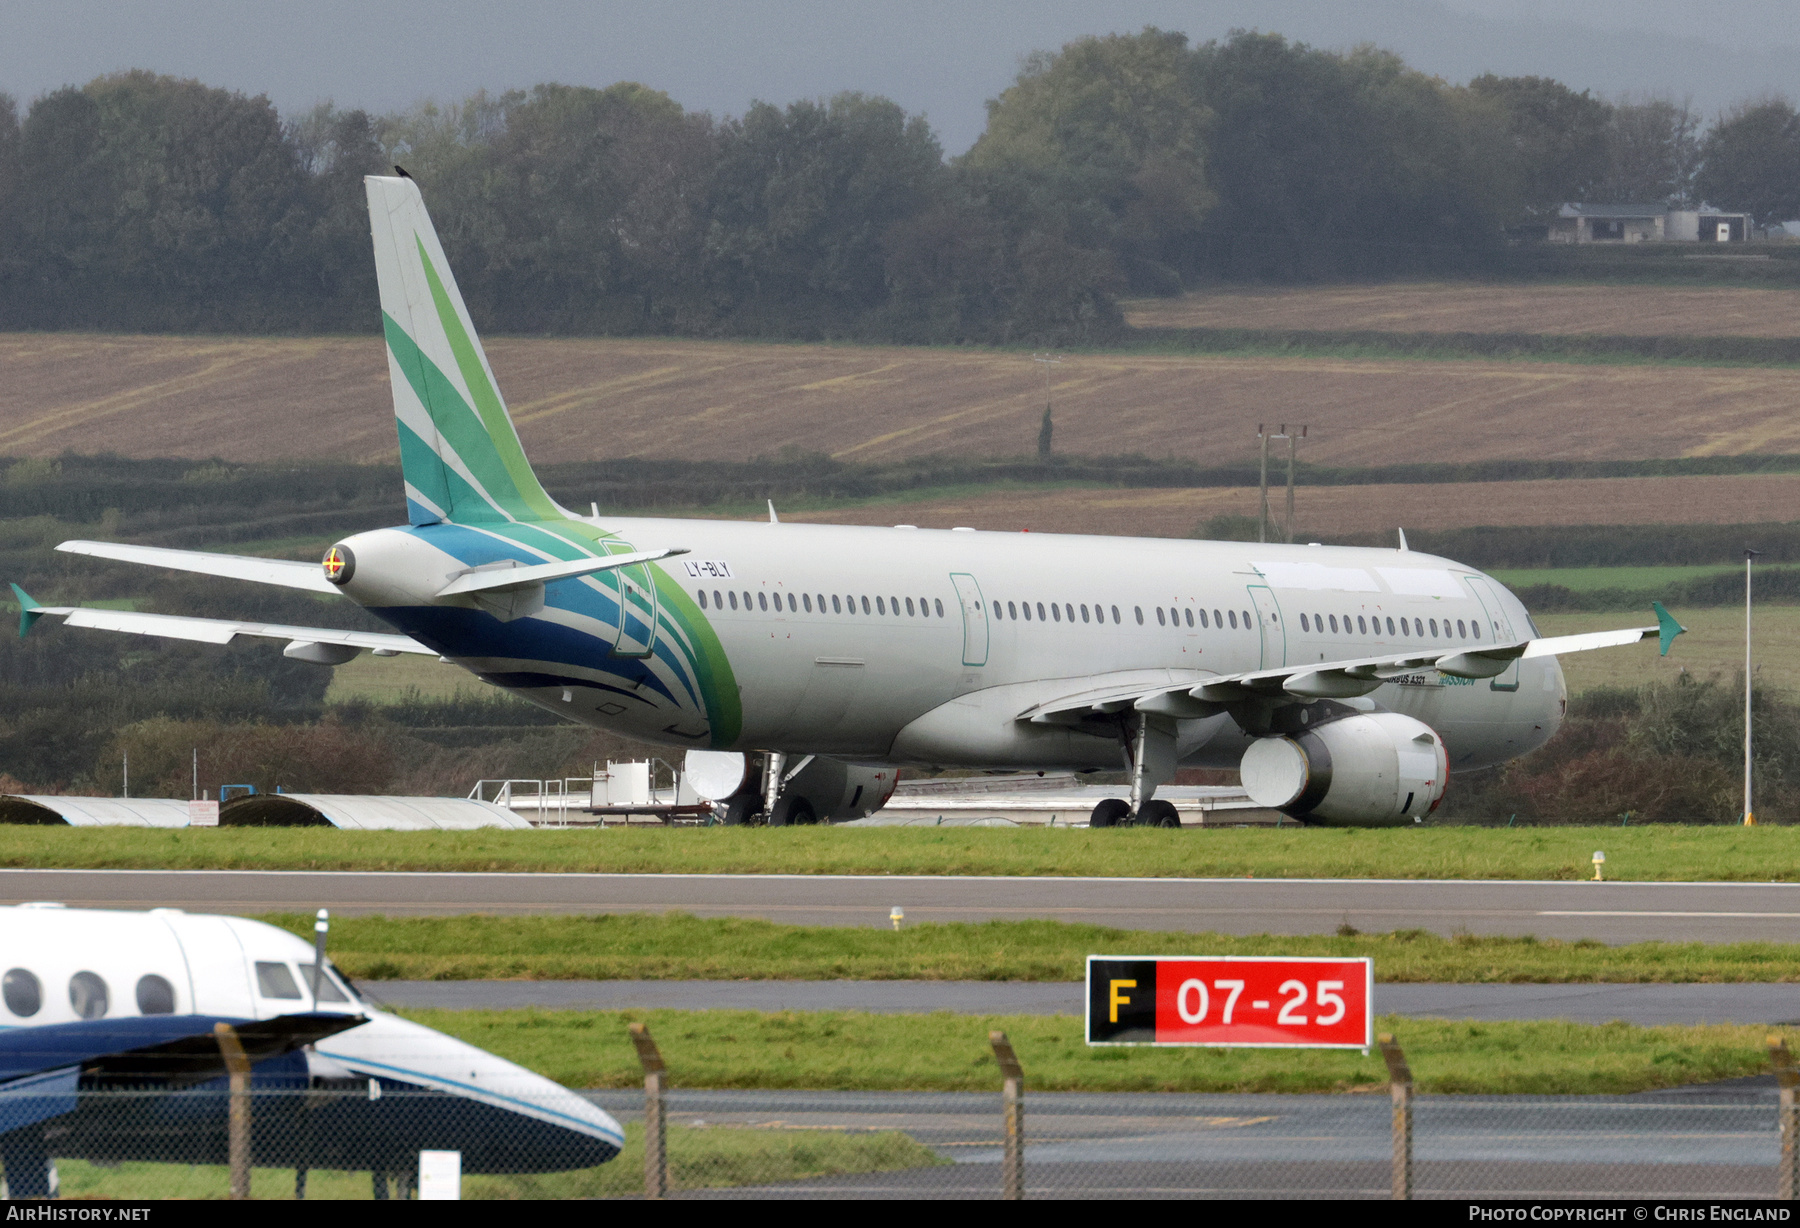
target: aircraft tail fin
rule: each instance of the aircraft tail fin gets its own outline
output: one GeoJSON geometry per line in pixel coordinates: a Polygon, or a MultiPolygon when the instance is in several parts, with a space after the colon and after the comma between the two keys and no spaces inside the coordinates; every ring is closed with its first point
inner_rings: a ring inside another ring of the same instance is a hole
{"type": "Polygon", "coordinates": [[[550,499],[530,467],[415,182],[402,171],[396,176],[366,176],[383,324],[410,521],[415,524],[525,521],[561,518],[566,514],[550,499]]]}

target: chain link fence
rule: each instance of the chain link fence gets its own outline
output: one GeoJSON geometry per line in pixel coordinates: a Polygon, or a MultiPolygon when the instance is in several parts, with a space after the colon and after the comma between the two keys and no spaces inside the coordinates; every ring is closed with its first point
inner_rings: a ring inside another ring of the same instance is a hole
{"type": "Polygon", "coordinates": [[[145,1086],[84,1087],[34,1120],[29,1088],[0,1096],[0,1154],[9,1196],[144,1200],[164,1198],[392,1198],[428,1195],[490,1198],[1185,1198],[1742,1199],[1792,1197],[1796,1157],[1793,1071],[1777,1050],[1777,1079],[1619,1096],[1418,1096],[1399,1078],[1387,1092],[1307,1095],[1031,1092],[1028,1072],[1000,1063],[1006,1086],[987,1093],[671,1089],[653,1042],[641,1033],[647,1088],[585,1092],[585,1099],[624,1126],[624,1149],[566,1150],[545,1127],[559,1106],[515,1096],[503,1102],[347,1079],[268,1089],[246,1078],[172,1090],[145,1086]]]}

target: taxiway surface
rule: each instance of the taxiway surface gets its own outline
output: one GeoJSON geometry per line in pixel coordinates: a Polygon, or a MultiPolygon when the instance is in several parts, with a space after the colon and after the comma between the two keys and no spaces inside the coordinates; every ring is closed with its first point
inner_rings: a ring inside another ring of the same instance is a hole
{"type": "Polygon", "coordinates": [[[1375,933],[1405,928],[1607,941],[1800,941],[1800,884],[1020,877],[85,870],[0,870],[0,903],[50,899],[72,906],[141,908],[167,906],[200,911],[251,913],[324,907],[351,914],[686,912],[701,916],[754,916],[793,924],[887,926],[890,907],[901,906],[910,922],[1042,918],[1139,929],[1200,932],[1302,934],[1331,932],[1344,925],[1375,933]]]}

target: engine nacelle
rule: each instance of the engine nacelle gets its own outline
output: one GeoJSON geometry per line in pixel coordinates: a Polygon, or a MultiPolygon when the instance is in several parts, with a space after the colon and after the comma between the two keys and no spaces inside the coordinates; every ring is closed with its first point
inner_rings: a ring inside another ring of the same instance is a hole
{"type": "Polygon", "coordinates": [[[1434,811],[1445,793],[1448,773],[1446,747],[1437,732],[1416,719],[1396,713],[1374,713],[1343,717],[1290,736],[1265,737],[1250,745],[1240,764],[1241,781],[1252,801],[1308,822],[1347,826],[1386,826],[1416,823],[1434,811]]]}

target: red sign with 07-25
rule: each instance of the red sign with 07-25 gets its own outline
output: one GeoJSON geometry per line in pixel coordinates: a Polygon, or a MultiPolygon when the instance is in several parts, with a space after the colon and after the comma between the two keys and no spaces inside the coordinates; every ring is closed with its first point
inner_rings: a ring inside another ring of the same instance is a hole
{"type": "Polygon", "coordinates": [[[1229,1047],[1306,1047],[1369,1048],[1373,1038],[1373,962],[1371,958],[1239,957],[1196,958],[1089,956],[1087,963],[1087,1044],[1092,1045],[1154,1044],[1229,1047]]]}

